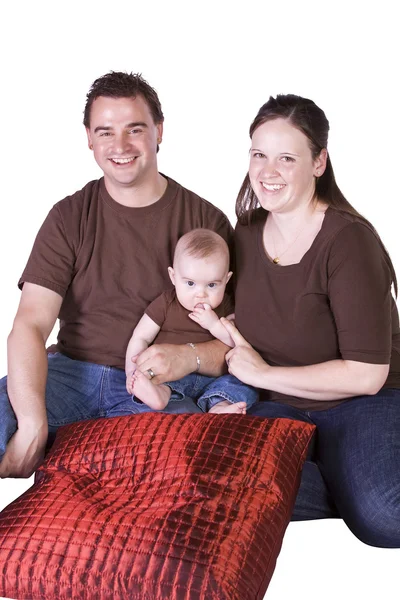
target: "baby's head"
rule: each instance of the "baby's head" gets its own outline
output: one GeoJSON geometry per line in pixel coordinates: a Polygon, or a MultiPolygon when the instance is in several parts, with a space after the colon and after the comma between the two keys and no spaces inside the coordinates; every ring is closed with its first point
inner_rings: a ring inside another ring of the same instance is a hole
{"type": "Polygon", "coordinates": [[[229,270],[229,249],[224,239],[213,231],[206,229],[195,229],[184,235],[179,240],[175,249],[173,267],[169,267],[168,270],[171,280],[175,287],[178,300],[183,307],[191,311],[198,305],[205,303],[210,305],[213,309],[219,306],[223,299],[226,285],[232,274],[229,270]]]}

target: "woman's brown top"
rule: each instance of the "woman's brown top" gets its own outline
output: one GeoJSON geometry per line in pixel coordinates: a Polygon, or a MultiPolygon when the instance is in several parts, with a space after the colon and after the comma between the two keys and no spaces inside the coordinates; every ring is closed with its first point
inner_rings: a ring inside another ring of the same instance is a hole
{"type": "MultiPolygon", "coordinates": [[[[321,229],[310,248],[298,264],[283,266],[274,264],[266,254],[263,244],[263,230],[268,213],[262,209],[257,210],[251,225],[236,225],[236,267],[237,283],[235,299],[236,325],[242,334],[271,366],[305,366],[340,359],[376,364],[390,364],[390,371],[384,387],[400,388],[400,335],[398,311],[391,293],[391,277],[388,261],[375,233],[359,218],[328,208],[321,229]]],[[[338,404],[344,400],[320,401],[292,397],[265,390],[262,399],[287,403],[302,409],[324,410],[338,404]]]]}

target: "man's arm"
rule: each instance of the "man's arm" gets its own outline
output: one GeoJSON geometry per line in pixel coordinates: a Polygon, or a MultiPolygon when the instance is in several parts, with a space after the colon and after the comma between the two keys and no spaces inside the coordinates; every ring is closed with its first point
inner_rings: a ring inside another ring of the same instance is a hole
{"type": "Polygon", "coordinates": [[[218,340],[211,340],[213,341],[196,344],[194,349],[186,344],[181,345],[167,344],[157,344],[150,347],[139,356],[137,362],[137,367],[143,372],[148,369],[152,369],[156,376],[151,380],[156,384],[177,380],[197,370],[197,356],[200,361],[200,373],[213,377],[217,377],[227,372],[225,360],[225,354],[231,349],[218,340]]]}
{"type": "Polygon", "coordinates": [[[9,398],[18,422],[18,429],[9,442],[7,449],[0,466],[0,477],[29,477],[34,471],[43,459],[48,432],[47,418],[45,402],[45,392],[48,366],[45,345],[58,316],[63,298],[57,293],[38,285],[25,283],[22,291],[20,303],[8,341],[8,374],[7,385],[9,398]]]}

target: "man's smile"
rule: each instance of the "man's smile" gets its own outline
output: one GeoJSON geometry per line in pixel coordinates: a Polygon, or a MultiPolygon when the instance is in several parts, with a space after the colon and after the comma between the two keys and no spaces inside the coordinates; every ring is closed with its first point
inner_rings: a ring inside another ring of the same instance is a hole
{"type": "Polygon", "coordinates": [[[110,158],[109,160],[114,163],[119,165],[130,164],[138,157],[134,156],[133,157],[125,158],[110,158]]]}

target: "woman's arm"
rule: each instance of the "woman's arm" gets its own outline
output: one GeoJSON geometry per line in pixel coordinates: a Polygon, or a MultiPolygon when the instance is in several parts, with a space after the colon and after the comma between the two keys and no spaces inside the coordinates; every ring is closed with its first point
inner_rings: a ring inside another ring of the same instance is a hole
{"type": "Polygon", "coordinates": [[[371,395],[377,393],[385,382],[389,371],[389,364],[373,364],[347,360],[334,360],[314,365],[297,367],[270,367],[243,337],[232,323],[225,319],[221,320],[235,342],[235,347],[226,356],[229,372],[245,383],[262,389],[266,389],[293,396],[322,401],[340,399],[361,395],[371,395]]]}
{"type": "Polygon", "coordinates": [[[345,360],[334,360],[328,362],[302,367],[272,367],[268,369],[264,383],[266,388],[288,395],[317,400],[333,400],[362,395],[372,395],[377,393],[386,381],[389,370],[389,365],[381,365],[345,360]]]}

